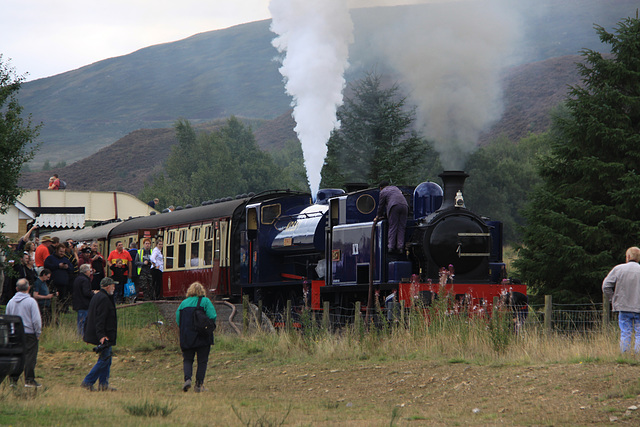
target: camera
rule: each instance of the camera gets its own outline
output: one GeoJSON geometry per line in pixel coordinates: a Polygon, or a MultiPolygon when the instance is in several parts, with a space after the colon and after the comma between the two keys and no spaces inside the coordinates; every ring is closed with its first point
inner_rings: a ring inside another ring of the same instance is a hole
{"type": "Polygon", "coordinates": [[[110,346],[110,342],[107,340],[106,339],[103,343],[98,345],[93,348],[93,351],[97,353],[101,353],[104,350],[110,346]]]}

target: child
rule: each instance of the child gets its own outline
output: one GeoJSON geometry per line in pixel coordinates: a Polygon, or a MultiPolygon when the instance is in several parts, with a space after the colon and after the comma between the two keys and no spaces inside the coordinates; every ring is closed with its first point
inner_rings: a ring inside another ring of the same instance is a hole
{"type": "Polygon", "coordinates": [[[124,285],[127,281],[127,277],[124,273],[129,269],[123,265],[123,259],[117,259],[111,267],[112,279],[118,283],[115,286],[114,298],[116,303],[122,303],[123,299],[124,289],[124,285]]]}

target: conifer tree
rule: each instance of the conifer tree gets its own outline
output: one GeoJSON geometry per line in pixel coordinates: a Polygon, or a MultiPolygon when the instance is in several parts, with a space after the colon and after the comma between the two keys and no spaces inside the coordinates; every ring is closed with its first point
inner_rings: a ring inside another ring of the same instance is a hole
{"type": "Polygon", "coordinates": [[[373,186],[386,179],[392,183],[409,185],[419,183],[435,173],[437,169],[438,158],[434,150],[412,130],[415,119],[415,108],[407,108],[406,98],[401,96],[399,87],[395,84],[386,89],[379,75],[369,72],[364,78],[356,82],[352,88],[352,95],[345,98],[344,105],[338,109],[337,115],[341,127],[333,132],[328,143],[326,157],[322,172],[322,187],[344,187],[344,183],[353,182],[366,183],[373,186]]]}
{"type": "Polygon", "coordinates": [[[583,85],[572,87],[566,103],[569,111],[568,116],[556,118],[554,125],[555,138],[552,142],[550,154],[540,162],[540,173],[543,183],[536,189],[524,214],[527,221],[518,260],[515,264],[532,291],[539,294],[552,294],[556,300],[568,302],[597,301],[601,299],[601,285],[603,278],[612,266],[623,262],[626,248],[640,243],[640,21],[637,17],[621,20],[612,34],[597,25],[596,30],[602,42],[611,46],[611,56],[588,50],[582,51],[586,63],[578,65],[583,85]]]}

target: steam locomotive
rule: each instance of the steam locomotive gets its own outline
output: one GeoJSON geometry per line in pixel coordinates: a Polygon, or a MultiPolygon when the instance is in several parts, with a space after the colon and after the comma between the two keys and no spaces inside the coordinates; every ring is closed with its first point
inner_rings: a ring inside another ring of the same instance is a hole
{"type": "Polygon", "coordinates": [[[339,189],[319,190],[315,204],[308,193],[288,191],[271,191],[206,202],[202,206],[179,208],[174,211],[105,224],[64,234],[76,241],[98,240],[104,253],[113,249],[119,240],[125,244],[140,243],[146,237],[164,240],[165,267],[163,277],[163,298],[183,297],[188,286],[195,280],[202,282],[212,293],[212,297],[234,301],[245,294],[273,310],[281,310],[287,300],[319,310],[325,300],[334,306],[348,306],[359,300],[366,304],[370,288],[382,298],[396,290],[400,301],[407,305],[417,298],[429,299],[443,290],[478,307],[485,307],[496,297],[508,292],[526,293],[525,285],[509,283],[502,258],[502,224],[479,216],[465,207],[463,187],[467,174],[461,171],[446,171],[441,174],[444,190],[437,183],[427,182],[414,187],[400,187],[409,203],[409,217],[406,229],[406,250],[400,255],[386,253],[387,220],[375,221],[379,192],[378,188],[367,188],[346,192],[339,189]]]}

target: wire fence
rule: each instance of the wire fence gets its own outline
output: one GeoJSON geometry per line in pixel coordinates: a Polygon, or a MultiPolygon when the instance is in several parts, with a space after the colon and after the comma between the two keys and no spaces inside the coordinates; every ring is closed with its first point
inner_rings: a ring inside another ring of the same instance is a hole
{"type": "MultiPolygon", "coordinates": [[[[605,326],[617,323],[617,313],[606,309],[608,302],[603,303],[577,304],[559,304],[529,305],[519,310],[513,310],[513,316],[518,319],[522,327],[529,327],[555,333],[567,334],[599,332],[605,326]]],[[[315,311],[303,306],[290,305],[288,309],[272,312],[266,310],[262,311],[272,322],[276,328],[299,328],[311,325],[328,327],[333,330],[343,327],[352,326],[358,323],[366,322],[366,308],[356,304],[350,307],[331,306],[327,313],[320,311],[315,311]]],[[[374,307],[369,314],[369,321],[374,324],[378,324],[410,316],[411,309],[401,310],[399,303],[394,307],[374,307]]],[[[487,311],[467,311],[461,309],[447,311],[447,316],[458,319],[463,316],[478,319],[489,319],[492,315],[487,311]]]]}

